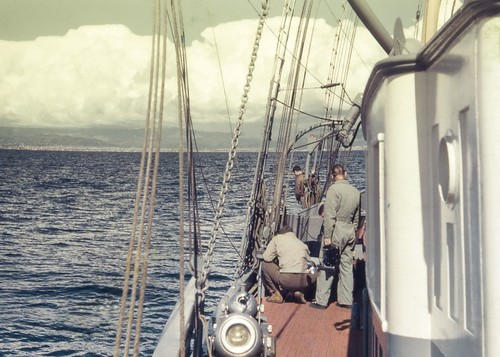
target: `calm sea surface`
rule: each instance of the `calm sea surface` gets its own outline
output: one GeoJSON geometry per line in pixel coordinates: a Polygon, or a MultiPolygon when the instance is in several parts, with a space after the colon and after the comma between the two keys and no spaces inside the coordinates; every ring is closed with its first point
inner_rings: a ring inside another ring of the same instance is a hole
{"type": "MultiPolygon", "coordinates": [[[[123,270],[128,247],[140,159],[140,153],[55,152],[47,151],[0,151],[0,356],[112,356],[123,281],[123,270]]],[[[178,248],[178,173],[177,154],[163,152],[161,159],[155,221],[153,231],[145,309],[141,335],[141,356],[150,356],[166,321],[178,298],[179,263],[178,248]]],[[[213,259],[215,265],[210,276],[208,299],[220,296],[229,287],[236,264],[236,254],[244,221],[248,194],[250,189],[257,153],[239,153],[233,173],[222,225],[213,259]]],[[[199,198],[204,237],[208,238],[214,214],[212,206],[217,202],[227,157],[227,153],[202,153],[198,161],[199,198]]],[[[363,152],[352,152],[353,163],[349,166],[350,179],[358,189],[364,189],[363,152]]],[[[208,310],[214,306],[209,303],[208,310]]]]}

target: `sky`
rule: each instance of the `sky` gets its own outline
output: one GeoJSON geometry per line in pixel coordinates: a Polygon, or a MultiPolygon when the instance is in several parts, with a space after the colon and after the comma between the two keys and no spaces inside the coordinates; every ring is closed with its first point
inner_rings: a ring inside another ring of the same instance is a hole
{"type": "MultiPolygon", "coordinates": [[[[148,92],[153,4],[153,0],[0,0],[0,126],[21,127],[75,127],[120,126],[139,128],[143,126],[148,92]]],[[[187,43],[191,104],[193,120],[203,128],[216,130],[237,118],[258,21],[261,0],[185,0],[182,4],[187,43]]],[[[252,124],[262,120],[275,51],[275,39],[271,31],[276,32],[281,21],[282,1],[270,0],[270,11],[262,40],[250,93],[250,103],[244,119],[252,124]]],[[[340,1],[320,0],[314,27],[316,35],[309,61],[312,77],[310,85],[318,87],[326,82],[333,35],[337,25],[331,4],[340,1]]],[[[348,91],[352,97],[362,91],[374,63],[387,56],[360,24],[352,62],[354,67],[350,79],[348,91]]],[[[397,15],[401,17],[407,35],[414,33],[415,19],[420,0],[366,0],[390,33],[397,15]]],[[[167,61],[170,65],[167,76],[166,119],[167,125],[176,123],[175,68],[171,55],[167,61]]],[[[320,114],[324,100],[324,91],[318,90],[307,101],[308,111],[320,114]]],[[[173,46],[168,46],[169,54],[174,54],[173,46]]]]}

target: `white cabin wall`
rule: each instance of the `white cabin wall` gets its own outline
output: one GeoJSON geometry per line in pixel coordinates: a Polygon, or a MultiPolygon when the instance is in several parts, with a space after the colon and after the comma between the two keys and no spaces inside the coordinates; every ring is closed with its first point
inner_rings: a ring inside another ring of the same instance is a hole
{"type": "MultiPolygon", "coordinates": [[[[430,183],[428,195],[429,208],[424,221],[431,229],[428,237],[433,253],[433,268],[430,282],[431,290],[432,334],[434,349],[445,355],[450,355],[460,351],[468,355],[477,355],[477,339],[466,331],[466,300],[465,295],[470,288],[466,288],[465,279],[473,266],[468,263],[467,256],[471,253],[467,247],[471,244],[464,232],[462,217],[464,209],[461,175],[464,171],[462,152],[463,141],[461,137],[461,122],[465,122],[473,132],[476,125],[470,122],[475,110],[473,98],[468,87],[473,87],[470,69],[473,65],[461,50],[450,49],[427,72],[427,99],[428,115],[422,119],[422,125],[426,126],[430,140],[429,144],[431,148],[428,159],[430,165],[427,179],[430,183]]],[[[477,157],[469,159],[471,165],[475,164],[477,157]]],[[[480,297],[474,297],[474,299],[478,308],[480,297]]]]}
{"type": "Polygon", "coordinates": [[[415,87],[415,73],[409,73],[390,77],[381,82],[376,96],[372,98],[366,132],[368,144],[367,163],[368,218],[367,233],[367,267],[368,287],[371,291],[372,303],[376,305],[375,311],[382,322],[382,328],[387,334],[388,345],[387,349],[388,355],[427,356],[430,350],[429,343],[431,336],[428,279],[431,259],[424,243],[424,227],[422,215],[422,204],[420,154],[418,149],[422,139],[418,130],[416,118],[415,87]]]}
{"type": "Polygon", "coordinates": [[[367,216],[367,284],[375,314],[379,317],[387,342],[383,347],[388,356],[497,356],[500,350],[500,280],[499,276],[500,238],[497,228],[500,194],[500,19],[487,16],[498,16],[500,2],[478,2],[470,3],[471,16],[464,11],[456,23],[437,35],[428,46],[413,60],[403,56],[387,59],[377,65],[365,92],[363,108],[363,128],[368,144],[366,158],[368,207],[367,216]]]}
{"type": "Polygon", "coordinates": [[[499,280],[500,234],[498,229],[500,205],[500,86],[500,18],[494,18],[482,25],[480,39],[477,44],[478,61],[477,65],[478,71],[477,79],[478,93],[478,115],[480,119],[479,131],[481,160],[481,199],[483,250],[484,272],[483,276],[484,294],[484,313],[483,320],[485,332],[485,355],[490,357],[497,356],[500,349],[500,339],[498,335],[500,328],[500,285],[499,280]]]}
{"type": "Polygon", "coordinates": [[[385,321],[385,305],[382,309],[382,293],[385,297],[385,276],[380,272],[385,265],[385,256],[381,247],[381,242],[385,241],[385,231],[383,219],[383,209],[385,196],[383,192],[385,186],[379,176],[384,174],[383,164],[384,158],[384,143],[383,139],[384,125],[383,120],[376,120],[384,117],[384,108],[380,104],[384,101],[375,99],[371,118],[375,118],[367,125],[364,124],[364,129],[368,133],[366,138],[368,145],[365,161],[366,169],[367,212],[369,216],[366,229],[367,238],[370,242],[366,248],[366,265],[367,287],[373,307],[381,320],[385,321]]]}
{"type": "Polygon", "coordinates": [[[386,222],[387,290],[387,315],[389,332],[396,335],[425,339],[430,338],[427,278],[428,267],[425,258],[422,214],[421,169],[419,165],[419,138],[417,130],[415,100],[415,73],[391,77],[387,86],[387,99],[385,103],[385,115],[386,195],[385,218],[386,222]]]}
{"type": "Polygon", "coordinates": [[[426,79],[418,83],[428,92],[418,120],[422,133],[421,158],[428,157],[428,196],[423,205],[429,207],[424,217],[424,226],[429,228],[426,235],[433,257],[433,266],[429,282],[432,319],[432,351],[445,355],[496,356],[500,350],[500,341],[496,335],[500,330],[498,268],[499,247],[498,236],[494,230],[495,214],[500,204],[498,178],[500,174],[500,129],[498,107],[500,102],[499,79],[500,52],[499,47],[500,25],[497,19],[477,23],[453,46],[449,47],[431,67],[421,74],[426,79]],[[439,185],[448,187],[448,195],[441,195],[439,185]],[[444,140],[449,141],[446,151],[441,149],[444,140]]]}
{"type": "Polygon", "coordinates": [[[483,137],[478,131],[482,124],[477,100],[481,97],[478,79],[482,72],[479,67],[481,57],[477,51],[478,41],[478,30],[480,26],[476,25],[467,32],[456,45],[449,48],[427,71],[428,107],[430,111],[426,118],[422,118],[428,127],[428,136],[432,139],[429,172],[431,187],[429,201],[432,207],[426,220],[431,228],[429,238],[433,243],[434,260],[431,284],[432,337],[434,350],[438,350],[445,355],[463,354],[472,356],[485,355],[482,345],[483,339],[482,315],[484,293],[482,278],[481,256],[482,246],[487,240],[487,236],[481,234],[481,201],[484,196],[481,192],[483,162],[480,147],[483,137]],[[448,187],[444,194],[438,188],[448,187]],[[444,146],[445,139],[449,145],[444,146]]]}

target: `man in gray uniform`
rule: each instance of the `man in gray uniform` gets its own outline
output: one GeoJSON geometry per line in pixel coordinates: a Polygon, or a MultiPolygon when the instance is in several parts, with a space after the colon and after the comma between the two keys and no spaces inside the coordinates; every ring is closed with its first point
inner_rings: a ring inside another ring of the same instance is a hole
{"type": "MultiPolygon", "coordinates": [[[[339,280],[337,287],[337,304],[342,307],[349,308],[352,306],[354,278],[353,277],[353,252],[355,245],[355,228],[357,230],[358,214],[360,199],[360,192],[347,181],[347,173],[342,165],[337,164],[333,167],[331,172],[333,183],[328,189],[324,206],[324,210],[323,214],[324,218],[323,226],[324,232],[322,243],[322,248],[332,244],[340,250],[339,280]]],[[[334,275],[330,272],[321,271],[317,279],[316,296],[316,301],[309,306],[314,308],[326,309],[329,301],[334,275]]],[[[322,255],[323,249],[320,251],[322,255]]]]}
{"type": "Polygon", "coordinates": [[[300,303],[306,303],[305,296],[316,281],[316,275],[308,272],[307,267],[307,263],[310,259],[310,252],[307,245],[298,238],[290,227],[285,226],[272,238],[263,254],[262,268],[264,284],[268,292],[272,294],[266,301],[276,303],[282,303],[286,292],[292,293],[296,301],[300,303]]]}

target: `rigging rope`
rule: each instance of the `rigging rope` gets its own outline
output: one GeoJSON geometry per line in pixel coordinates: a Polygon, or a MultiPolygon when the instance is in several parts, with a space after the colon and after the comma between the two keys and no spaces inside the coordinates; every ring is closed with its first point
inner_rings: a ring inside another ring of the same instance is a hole
{"type": "Polygon", "coordinates": [[[250,84],[253,78],[253,72],[255,68],[256,60],[265,20],[268,14],[269,7],[268,0],[262,0],[260,18],[252,52],[251,59],[246,78],[246,82],[241,100],[237,125],[235,129],[232,141],[232,146],[228,155],[228,159],[226,165],[223,182],[219,196],[217,207],[207,251],[205,255],[203,268],[197,280],[197,287],[198,291],[203,301],[205,292],[208,288],[207,280],[216,240],[218,230],[222,216],[226,196],[228,189],[228,185],[231,175],[231,171],[233,166],[239,139],[243,122],[243,117],[246,110],[246,106],[248,99],[248,94],[250,90],[250,84]]]}
{"type": "Polygon", "coordinates": [[[173,40],[175,44],[177,69],[178,93],[178,150],[179,194],[179,246],[180,250],[179,255],[179,285],[180,289],[179,294],[180,298],[179,303],[179,324],[180,356],[184,357],[186,353],[185,343],[184,342],[186,337],[184,327],[185,322],[184,279],[185,272],[184,267],[185,262],[184,257],[184,240],[185,236],[184,227],[184,149],[182,134],[184,115],[186,119],[186,126],[188,126],[189,115],[187,69],[187,64],[185,58],[185,48],[181,8],[177,8],[175,0],[171,0],[170,4],[171,16],[172,18],[171,23],[173,40]]]}
{"type": "MultiPolygon", "coordinates": [[[[354,42],[358,21],[359,21],[345,0],[342,5],[342,12],[341,16],[334,16],[338,22],[334,45],[332,48],[329,73],[327,79],[327,83],[340,83],[340,87],[334,87],[332,92],[325,90],[325,117],[330,119],[334,117],[340,119],[342,112],[342,108],[345,101],[345,96],[349,97],[344,88],[347,82],[347,76],[351,58],[354,47],[354,42]],[[336,98],[339,100],[336,112],[334,115],[333,110],[336,98]],[[336,94],[339,88],[341,94],[336,94]]],[[[330,139],[325,143],[328,151],[335,153],[326,159],[326,171],[328,172],[335,161],[336,153],[340,146],[334,147],[334,135],[330,135],[330,139]]],[[[325,173],[327,178],[323,188],[324,195],[329,184],[329,174],[325,173]]],[[[332,126],[329,130],[334,131],[336,126],[332,126]]],[[[320,155],[323,156],[323,150],[320,150],[320,155]]],[[[327,136],[324,130],[323,137],[327,136]]],[[[321,156],[320,162],[324,160],[321,156]]]]}
{"type": "Polygon", "coordinates": [[[265,195],[264,169],[268,158],[268,154],[269,146],[276,107],[276,102],[271,98],[276,98],[278,93],[285,57],[292,18],[295,0],[285,0],[281,17],[282,21],[278,37],[273,72],[273,77],[270,84],[268,96],[269,100],[266,106],[265,118],[263,132],[263,138],[259,152],[253,182],[252,191],[247,206],[245,225],[242,241],[242,253],[245,257],[245,261],[240,261],[235,273],[237,277],[241,276],[246,268],[250,267],[255,268],[258,263],[257,259],[255,258],[256,254],[253,244],[264,245],[263,237],[262,233],[264,216],[267,212],[264,199],[265,195]]]}
{"type": "MultiPolygon", "coordinates": [[[[301,62],[304,52],[305,44],[309,28],[308,28],[313,2],[312,0],[308,0],[303,3],[302,10],[296,36],[295,47],[293,53],[293,59],[290,68],[290,73],[288,79],[288,88],[297,88],[301,75],[301,62]]],[[[284,108],[282,113],[279,134],[276,149],[279,155],[276,172],[285,172],[288,155],[287,149],[289,145],[290,141],[292,126],[295,119],[295,112],[289,108],[294,108],[297,100],[297,91],[286,92],[286,99],[285,101],[288,105],[284,108]]],[[[280,212],[283,207],[281,196],[283,192],[283,182],[286,175],[278,175],[275,184],[271,206],[270,223],[277,229],[279,225],[277,221],[280,217],[280,212]]]]}
{"type": "Polygon", "coordinates": [[[162,114],[163,116],[162,99],[160,103],[159,115],[157,112],[159,90],[163,98],[164,92],[164,81],[159,89],[158,80],[160,66],[165,71],[166,53],[164,49],[161,64],[159,60],[160,50],[160,36],[158,35],[160,30],[159,16],[160,2],[156,0],[155,7],[154,34],[152,38],[150,81],[144,138],[138,182],[136,194],[132,228],[128,253],[125,266],[123,290],[120,308],[115,341],[114,356],[119,356],[125,313],[129,288],[132,257],[135,252],[133,279],[130,296],[129,309],[124,348],[124,356],[129,354],[130,343],[133,333],[132,328],[135,312],[136,316],[135,337],[133,355],[137,357],[139,347],[141,322],[142,318],[147,275],[147,270],[151,233],[152,222],[155,200],[161,136],[162,114]],[[141,284],[137,306],[135,301],[139,283],[141,284]],[[144,229],[146,217],[146,211],[148,215],[147,225],[144,229]],[[154,151],[156,153],[153,166],[152,164],[154,151]],[[143,270],[139,278],[139,268],[143,270]],[[156,124],[160,133],[156,133],[156,124]],[[139,207],[141,212],[139,216],[139,207]]]}
{"type": "MultiPolygon", "coordinates": [[[[305,64],[301,67],[307,69],[311,53],[312,43],[313,36],[315,31],[317,15],[318,15],[319,7],[320,2],[317,2],[316,11],[312,27],[307,54],[305,64]]],[[[300,90],[300,98],[298,104],[298,108],[301,108],[304,94],[306,79],[307,71],[303,71],[302,78],[302,82],[300,90]]],[[[294,132],[295,134],[295,138],[294,142],[298,141],[297,140],[297,136],[299,121],[300,114],[304,113],[300,110],[295,110],[291,113],[296,116],[294,132]]],[[[304,195],[305,199],[303,203],[305,207],[310,207],[310,200],[308,199],[310,191],[310,187],[307,185],[305,185],[305,191],[306,191],[304,195]]],[[[291,180],[287,180],[283,186],[284,196],[282,200],[283,202],[287,202],[288,192],[288,184],[291,180]]],[[[289,176],[292,168],[291,165],[294,161],[294,151],[292,151],[289,159],[290,165],[288,167],[289,176]]],[[[307,160],[306,166],[306,170],[305,174],[308,178],[308,164],[309,160],[307,160]]],[[[323,85],[319,88],[328,88],[334,85],[323,85]]],[[[309,11],[308,18],[312,17],[311,16],[312,2],[309,11]]]]}

